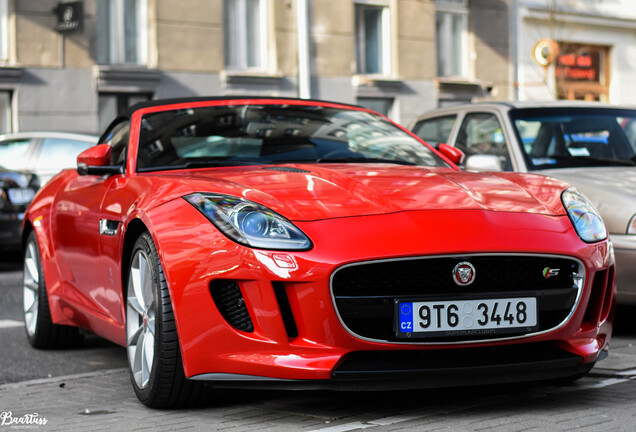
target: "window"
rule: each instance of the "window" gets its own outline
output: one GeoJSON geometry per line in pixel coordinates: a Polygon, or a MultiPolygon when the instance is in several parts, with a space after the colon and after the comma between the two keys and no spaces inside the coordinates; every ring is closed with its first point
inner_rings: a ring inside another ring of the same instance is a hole
{"type": "Polygon", "coordinates": [[[513,110],[510,115],[517,135],[522,144],[522,149],[530,170],[539,169],[632,165],[636,157],[636,147],[634,141],[633,126],[636,121],[636,110],[590,109],[541,109],[539,110],[513,110]]]}
{"type": "Polygon", "coordinates": [[[413,130],[416,135],[424,140],[431,145],[436,146],[440,143],[448,143],[451,132],[456,119],[456,115],[452,115],[450,116],[440,117],[421,121],[417,123],[413,130]]]}
{"type": "Polygon", "coordinates": [[[559,48],[555,63],[554,70],[556,85],[556,91],[558,99],[597,101],[609,101],[609,60],[610,46],[605,46],[564,42],[559,42],[559,48]]]}
{"type": "Polygon", "coordinates": [[[137,172],[145,172],[192,167],[216,166],[291,161],[320,162],[374,159],[390,160],[430,166],[446,166],[444,162],[418,140],[394,124],[375,114],[365,112],[326,107],[318,109],[312,106],[246,105],[237,104],[232,106],[203,107],[165,111],[145,114],[142,120],[144,126],[140,132],[137,159],[137,172]]]}
{"type": "Polygon", "coordinates": [[[2,166],[9,169],[23,169],[25,162],[27,159],[27,153],[31,143],[31,139],[14,139],[16,140],[11,140],[0,142],[0,159],[2,162],[2,166]]]}
{"type": "Polygon", "coordinates": [[[390,45],[389,20],[389,10],[388,6],[371,4],[364,2],[355,5],[356,71],[359,74],[371,74],[390,75],[390,58],[389,49],[390,45]]]}
{"type": "Polygon", "coordinates": [[[267,32],[265,0],[224,0],[224,40],[225,64],[227,69],[236,70],[264,70],[267,66],[267,32]]]}
{"type": "Polygon", "coordinates": [[[7,61],[9,57],[9,27],[8,23],[9,19],[9,15],[8,0],[0,0],[0,60],[7,61]]]}
{"type": "Polygon", "coordinates": [[[76,158],[80,153],[96,143],[92,142],[69,139],[47,138],[42,142],[38,157],[35,163],[35,168],[38,174],[45,173],[52,176],[64,168],[76,167],[76,158]]]}
{"type": "Polygon", "coordinates": [[[466,77],[468,66],[467,27],[468,15],[467,4],[466,0],[436,0],[436,40],[437,62],[437,75],[440,77],[466,77]]]}
{"type": "Polygon", "coordinates": [[[494,114],[484,113],[467,114],[463,122],[456,141],[456,147],[468,155],[478,154],[483,155],[491,155],[498,156],[500,160],[502,169],[506,171],[511,171],[512,167],[507,144],[499,121],[494,114]]]}
{"type": "Polygon", "coordinates": [[[393,113],[393,99],[387,98],[372,98],[367,97],[363,98],[357,98],[357,104],[365,108],[370,109],[383,115],[390,118],[393,113]]]}
{"type": "Polygon", "coordinates": [[[98,63],[103,64],[131,64],[142,65],[147,63],[147,0],[110,0],[97,2],[98,30],[98,63]]]}
{"type": "Polygon", "coordinates": [[[8,91],[0,91],[0,133],[7,133],[13,131],[12,116],[12,93],[8,91]]]}
{"type": "Polygon", "coordinates": [[[152,99],[152,94],[120,93],[100,93],[99,98],[99,130],[103,132],[118,115],[132,105],[152,99]]]}
{"type": "Polygon", "coordinates": [[[107,136],[106,141],[111,147],[112,150],[111,155],[111,165],[125,165],[130,132],[130,121],[123,121],[114,126],[107,136]]]}

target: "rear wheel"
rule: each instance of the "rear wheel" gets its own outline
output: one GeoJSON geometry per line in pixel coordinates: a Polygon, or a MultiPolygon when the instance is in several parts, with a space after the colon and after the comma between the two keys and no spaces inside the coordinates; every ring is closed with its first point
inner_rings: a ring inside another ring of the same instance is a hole
{"type": "Polygon", "coordinates": [[[191,405],[202,395],[202,384],[187,379],[184,374],[176,326],[168,288],[155,246],[150,235],[146,232],[136,240],[129,265],[127,292],[126,323],[127,348],[132,385],[139,400],[149,407],[167,408],[191,405]]]}
{"type": "Polygon", "coordinates": [[[76,327],[53,324],[50,312],[46,287],[42,269],[41,256],[35,233],[31,231],[26,244],[24,258],[23,287],[23,307],[25,327],[28,340],[33,347],[43,349],[72,347],[81,344],[83,336],[76,327]]]}

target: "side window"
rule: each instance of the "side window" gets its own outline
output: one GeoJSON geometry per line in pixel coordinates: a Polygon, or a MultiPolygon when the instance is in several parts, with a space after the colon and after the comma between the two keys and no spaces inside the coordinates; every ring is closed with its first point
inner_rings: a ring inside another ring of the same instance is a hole
{"type": "Polygon", "coordinates": [[[0,142],[0,165],[9,169],[25,169],[25,160],[31,143],[31,139],[17,139],[15,140],[11,140],[0,142]]]}
{"type": "Polygon", "coordinates": [[[457,137],[456,146],[468,155],[478,154],[485,155],[493,155],[499,157],[501,161],[501,166],[504,171],[512,171],[512,166],[508,149],[500,122],[494,114],[484,113],[477,113],[475,114],[469,114],[465,117],[457,137]]]}
{"type": "Polygon", "coordinates": [[[440,117],[421,121],[417,123],[413,129],[413,131],[416,135],[424,140],[431,145],[436,147],[440,143],[449,144],[448,140],[457,116],[455,114],[450,116],[440,117]]]}
{"type": "Polygon", "coordinates": [[[107,136],[106,143],[110,144],[112,149],[111,158],[111,165],[125,165],[130,129],[130,121],[124,121],[116,125],[107,136]]]}

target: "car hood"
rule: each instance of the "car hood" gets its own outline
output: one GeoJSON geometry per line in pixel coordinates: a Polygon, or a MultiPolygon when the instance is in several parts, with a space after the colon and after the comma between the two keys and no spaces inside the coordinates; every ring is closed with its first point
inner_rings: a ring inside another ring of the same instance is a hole
{"type": "Polygon", "coordinates": [[[550,215],[565,215],[560,199],[560,192],[568,185],[556,180],[546,180],[543,176],[509,173],[488,174],[463,172],[450,169],[440,169],[380,164],[294,164],[296,165],[247,167],[181,171],[161,174],[173,186],[180,184],[172,193],[182,196],[194,192],[212,192],[240,196],[266,206],[292,220],[304,221],[420,210],[469,209],[509,212],[525,212],[550,215]]]}
{"type": "Polygon", "coordinates": [[[578,188],[590,200],[600,213],[610,233],[625,234],[629,221],[636,213],[636,167],[613,167],[567,168],[535,171],[539,173],[560,179],[578,188]]]}

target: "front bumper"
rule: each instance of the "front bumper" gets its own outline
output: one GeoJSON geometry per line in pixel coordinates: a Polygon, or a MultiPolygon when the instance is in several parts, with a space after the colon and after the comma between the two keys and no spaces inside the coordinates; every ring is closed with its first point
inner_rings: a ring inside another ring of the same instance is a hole
{"type": "Polygon", "coordinates": [[[613,263],[608,242],[586,244],[579,240],[566,217],[468,211],[436,212],[413,212],[296,224],[315,242],[311,251],[294,253],[253,250],[237,245],[218,232],[209,222],[195,224],[176,221],[193,221],[200,216],[193,207],[170,203],[157,209],[153,217],[155,239],[170,288],[179,333],[186,376],[196,379],[239,382],[301,380],[313,386],[318,382],[328,385],[391,385],[392,381],[414,382],[419,386],[456,383],[495,382],[575,376],[590,369],[609,345],[613,314],[613,263]],[[347,330],[338,316],[330,288],[332,273],[343,265],[389,258],[448,255],[469,255],[477,251],[485,254],[504,253],[567,255],[585,264],[586,280],[579,300],[567,322],[552,331],[537,335],[491,341],[467,340],[445,344],[394,343],[365,340],[347,330]],[[238,286],[221,295],[226,305],[212,294],[214,287],[238,286]],[[243,327],[246,313],[253,327],[243,327]],[[452,363],[447,359],[463,359],[464,363],[452,363]]]}
{"type": "Polygon", "coordinates": [[[636,235],[618,235],[612,234],[611,239],[614,247],[616,264],[616,276],[617,300],[619,304],[625,304],[636,305],[636,265],[633,264],[636,263],[636,235]]]}
{"type": "MultiPolygon", "coordinates": [[[[536,343],[526,345],[489,348],[458,349],[443,351],[378,351],[354,352],[344,357],[343,361],[334,369],[329,380],[301,380],[275,379],[244,375],[210,373],[195,376],[190,379],[214,382],[214,387],[235,387],[279,389],[372,390],[403,390],[423,388],[440,388],[521,382],[533,382],[545,380],[576,378],[588,372],[596,362],[584,363],[582,357],[556,347],[549,343],[536,343]]],[[[602,350],[596,361],[607,358],[607,350],[602,350]]]]}

